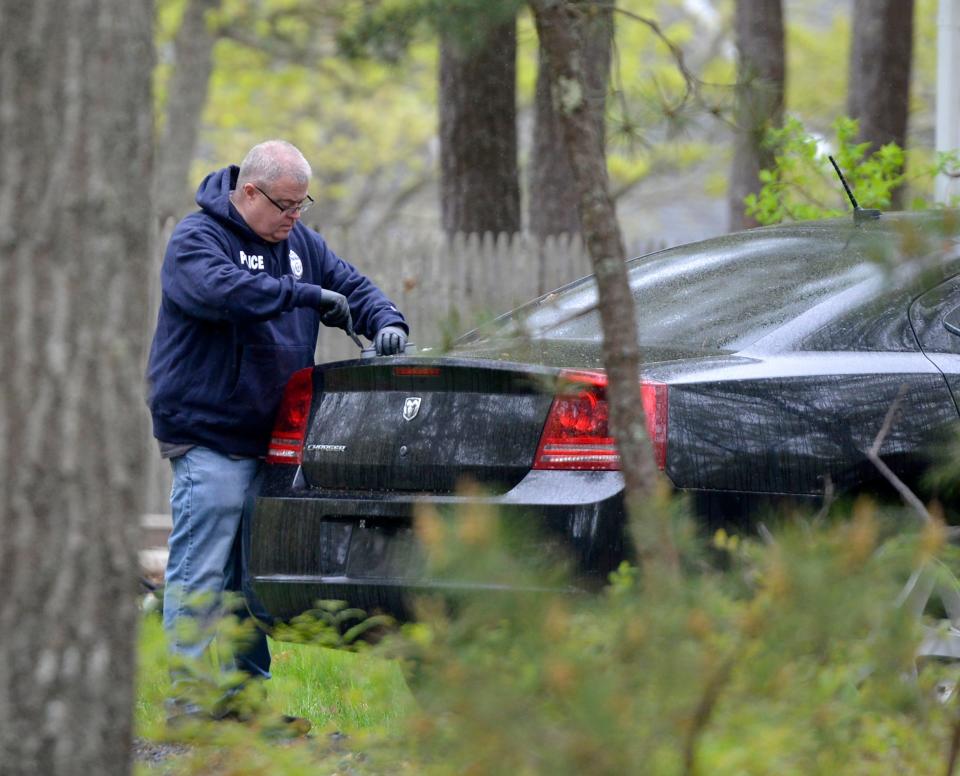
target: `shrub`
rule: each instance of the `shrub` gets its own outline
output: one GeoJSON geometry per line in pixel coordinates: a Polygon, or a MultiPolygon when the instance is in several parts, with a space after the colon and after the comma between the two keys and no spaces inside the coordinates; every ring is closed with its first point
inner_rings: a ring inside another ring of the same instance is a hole
{"type": "MultiPolygon", "coordinates": [[[[905,582],[916,569],[957,567],[943,524],[935,520],[920,531],[905,529],[913,518],[865,500],[834,506],[831,516],[790,515],[763,540],[716,533],[707,549],[697,546],[680,501],[663,502],[683,553],[680,573],[667,574],[623,564],[601,594],[576,593],[561,576],[543,574],[543,557],[531,565],[530,537],[488,510],[475,507],[453,519],[427,510],[416,523],[435,574],[461,579],[476,575],[525,585],[527,594],[468,594],[419,601],[419,619],[375,646],[367,655],[403,662],[417,700],[413,706],[393,695],[404,715],[390,731],[376,726],[334,739],[323,734],[270,753],[274,744],[247,731],[264,729],[262,707],[247,727],[221,725],[199,731],[182,773],[247,773],[266,767],[278,775],[326,770],[352,773],[713,774],[930,772],[945,770],[951,742],[960,729],[955,699],[945,704],[934,688],[954,666],[932,663],[918,671],[916,659],[925,624],[899,602],[905,582]]],[[[342,605],[320,604],[315,623],[303,618],[287,635],[353,649],[346,635],[359,615],[342,605]]]]}
{"type": "MultiPolygon", "coordinates": [[[[774,167],[760,171],[761,188],[758,194],[749,194],[744,201],[746,214],[762,224],[772,224],[787,220],[797,221],[838,216],[849,212],[849,202],[827,156],[832,153],[862,208],[890,208],[893,191],[907,182],[904,172],[906,153],[896,144],[887,144],[868,154],[871,143],[855,143],[859,125],[855,119],[840,117],[833,124],[835,138],[832,144],[808,131],[797,118],[788,119],[783,127],[769,129],[764,141],[774,154],[774,167]]],[[[911,183],[919,188],[929,185],[938,173],[958,168],[958,157],[954,154],[937,154],[932,162],[917,157],[911,160],[911,183]]],[[[919,195],[911,203],[912,209],[922,209],[930,205],[919,195]]]]}
{"type": "MultiPolygon", "coordinates": [[[[906,536],[870,502],[857,502],[849,519],[822,528],[799,516],[769,544],[717,534],[712,552],[724,563],[705,564],[702,558],[687,558],[686,574],[660,578],[623,565],[603,596],[471,596],[460,601],[455,615],[436,602],[422,608],[423,621],[387,647],[413,665],[420,709],[411,716],[397,755],[417,773],[781,773],[871,773],[883,769],[926,770],[932,761],[943,759],[953,712],[935,699],[932,670],[913,679],[922,623],[893,602],[915,566],[945,552],[941,527],[906,536]]],[[[503,568],[520,563],[496,546],[496,530],[469,541],[449,532],[435,539],[450,570],[485,555],[503,568]]]]}

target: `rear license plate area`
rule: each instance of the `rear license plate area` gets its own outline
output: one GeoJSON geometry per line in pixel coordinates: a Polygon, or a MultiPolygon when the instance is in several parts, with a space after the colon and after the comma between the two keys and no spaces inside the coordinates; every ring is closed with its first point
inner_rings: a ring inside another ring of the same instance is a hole
{"type": "Polygon", "coordinates": [[[325,519],[323,535],[331,540],[329,546],[322,551],[323,557],[324,573],[364,579],[408,579],[420,576],[423,568],[423,553],[418,543],[410,521],[406,519],[360,518],[325,519]]]}

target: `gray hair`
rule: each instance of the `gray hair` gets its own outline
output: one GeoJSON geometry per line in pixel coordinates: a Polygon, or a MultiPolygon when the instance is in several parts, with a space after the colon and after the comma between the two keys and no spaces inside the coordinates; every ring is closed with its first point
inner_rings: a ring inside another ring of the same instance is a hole
{"type": "Polygon", "coordinates": [[[236,188],[240,188],[246,183],[269,185],[275,182],[282,177],[292,177],[301,185],[308,185],[311,177],[311,167],[301,152],[294,145],[282,140],[269,140],[258,144],[251,148],[241,163],[236,188]]]}

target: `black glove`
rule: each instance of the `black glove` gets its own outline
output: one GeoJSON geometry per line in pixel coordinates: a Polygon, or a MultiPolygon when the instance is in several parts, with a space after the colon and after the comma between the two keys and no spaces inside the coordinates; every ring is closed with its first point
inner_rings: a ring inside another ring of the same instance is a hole
{"type": "Polygon", "coordinates": [[[320,294],[320,303],[318,308],[321,313],[321,321],[328,326],[338,327],[348,331],[352,326],[350,310],[345,296],[336,292],[323,289],[320,294]]]}
{"type": "Polygon", "coordinates": [[[381,356],[398,354],[404,352],[407,341],[407,335],[402,328],[395,326],[385,326],[376,333],[374,340],[374,346],[377,355],[381,356]]]}

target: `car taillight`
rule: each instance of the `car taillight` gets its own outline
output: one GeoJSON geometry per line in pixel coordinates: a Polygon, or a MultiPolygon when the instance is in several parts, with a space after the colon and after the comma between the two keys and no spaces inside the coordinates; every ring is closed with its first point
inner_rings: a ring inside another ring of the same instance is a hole
{"type": "MultiPolygon", "coordinates": [[[[560,374],[561,391],[554,399],[544,427],[533,464],[533,469],[616,470],[620,469],[620,458],[609,430],[609,409],[606,397],[607,375],[602,372],[583,372],[565,371],[560,374]]],[[[661,469],[665,468],[667,437],[667,384],[649,381],[641,381],[640,392],[656,464],[661,469]]]]}
{"type": "Polygon", "coordinates": [[[665,470],[667,447],[668,415],[668,387],[665,383],[643,380],[641,384],[641,398],[644,410],[647,431],[651,441],[654,460],[659,470],[665,470]]]}
{"type": "Polygon", "coordinates": [[[273,430],[266,458],[267,463],[296,464],[302,463],[302,454],[312,399],[313,389],[312,376],[314,368],[308,367],[294,373],[288,382],[284,392],[273,430]]]}

